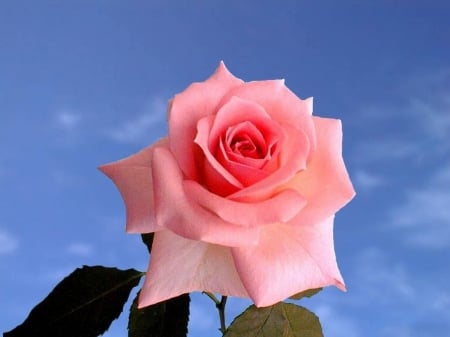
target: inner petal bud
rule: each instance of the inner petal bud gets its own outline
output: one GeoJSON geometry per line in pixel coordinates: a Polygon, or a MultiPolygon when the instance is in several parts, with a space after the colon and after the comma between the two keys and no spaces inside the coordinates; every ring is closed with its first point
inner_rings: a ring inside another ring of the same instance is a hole
{"type": "Polygon", "coordinates": [[[254,124],[249,121],[246,121],[234,126],[228,128],[226,132],[224,144],[225,146],[225,150],[228,155],[233,154],[242,157],[248,157],[256,159],[261,159],[265,157],[267,149],[266,141],[261,133],[254,124]]]}
{"type": "MultiPolygon", "coordinates": [[[[195,141],[200,147],[204,155],[204,159],[200,164],[203,169],[205,186],[211,191],[223,195],[234,193],[233,189],[241,189],[256,183],[276,171],[280,164],[280,154],[286,140],[284,132],[279,123],[268,114],[263,107],[254,102],[235,97],[231,97],[218,111],[216,115],[207,116],[198,121],[195,141]]],[[[199,155],[199,160],[203,159],[199,155]]]]}

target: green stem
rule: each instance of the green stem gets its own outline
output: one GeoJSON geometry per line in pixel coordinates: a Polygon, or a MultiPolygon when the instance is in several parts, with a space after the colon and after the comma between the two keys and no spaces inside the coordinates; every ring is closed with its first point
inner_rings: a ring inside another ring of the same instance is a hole
{"type": "Polygon", "coordinates": [[[213,293],[207,292],[204,291],[203,294],[207,295],[209,298],[213,300],[216,305],[217,306],[220,302],[217,298],[213,293]]]}
{"type": "Polygon", "coordinates": [[[225,317],[225,308],[227,300],[227,296],[222,296],[220,302],[218,299],[213,293],[207,292],[202,292],[206,295],[211,299],[213,300],[219,313],[220,325],[220,329],[219,329],[222,333],[224,336],[227,331],[225,317]]]}
{"type": "Polygon", "coordinates": [[[219,312],[220,324],[221,325],[220,330],[224,336],[227,331],[225,319],[225,307],[227,299],[227,296],[222,296],[221,300],[216,306],[219,312]]]}

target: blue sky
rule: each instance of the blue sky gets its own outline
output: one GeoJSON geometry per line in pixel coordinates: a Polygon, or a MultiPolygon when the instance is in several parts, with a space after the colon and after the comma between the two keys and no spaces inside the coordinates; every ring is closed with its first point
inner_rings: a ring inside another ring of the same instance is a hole
{"type": "MultiPolygon", "coordinates": [[[[303,304],[319,314],[326,337],[406,337],[443,336],[450,328],[450,158],[450,5],[444,1],[229,1],[127,1],[123,0],[33,1],[0,1],[0,331],[7,331],[21,323],[33,306],[43,299],[60,279],[82,264],[99,264],[145,270],[148,256],[138,236],[124,234],[124,209],[120,197],[112,183],[95,169],[99,165],[131,154],[166,134],[165,106],[168,99],[194,81],[206,80],[222,59],[233,73],[245,80],[285,78],[288,86],[302,98],[314,96],[314,114],[342,119],[344,127],[344,155],[358,195],[336,218],[335,233],[337,258],[349,292],[329,288],[303,304]]],[[[211,301],[201,295],[194,295],[189,337],[218,336],[218,319],[211,301]]],[[[105,336],[116,337],[125,335],[126,318],[115,322],[105,336]]],[[[232,298],[227,312],[230,319],[249,303],[232,298]]]]}

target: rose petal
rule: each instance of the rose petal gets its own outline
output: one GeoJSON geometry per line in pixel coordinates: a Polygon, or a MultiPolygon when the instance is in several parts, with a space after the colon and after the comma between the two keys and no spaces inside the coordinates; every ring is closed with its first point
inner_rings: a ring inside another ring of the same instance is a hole
{"type": "Polygon", "coordinates": [[[238,98],[232,97],[228,102],[221,107],[216,116],[208,116],[198,121],[197,128],[197,134],[194,141],[201,147],[206,158],[204,165],[204,174],[203,178],[210,190],[220,195],[225,196],[225,192],[235,191],[238,189],[242,189],[245,185],[252,184],[266,175],[265,173],[255,172],[250,168],[239,174],[241,170],[241,165],[230,165],[225,166],[217,160],[225,158],[216,154],[221,150],[219,145],[221,137],[225,135],[228,128],[245,121],[250,121],[265,135],[271,140],[278,134],[282,136],[282,131],[278,125],[272,121],[267,113],[260,107],[254,103],[238,98]],[[209,174],[212,171],[216,171],[212,178],[209,174]],[[246,184],[243,184],[240,179],[245,179],[246,184]],[[229,170],[233,168],[237,168],[236,172],[229,170]]]}
{"type": "Polygon", "coordinates": [[[221,196],[226,196],[232,194],[242,188],[243,186],[237,179],[233,177],[236,181],[237,186],[233,185],[228,181],[212,166],[208,160],[204,159],[203,164],[203,182],[208,188],[208,189],[221,196]]]}
{"type": "Polygon", "coordinates": [[[235,177],[243,186],[247,186],[257,182],[270,174],[270,171],[265,170],[264,168],[272,157],[270,153],[266,153],[262,158],[257,158],[256,152],[259,152],[255,149],[258,147],[265,152],[267,151],[267,145],[263,136],[251,122],[243,122],[238,125],[237,128],[230,128],[227,132],[226,137],[239,137],[235,132],[245,132],[245,137],[249,138],[247,146],[251,146],[252,148],[250,154],[255,156],[249,157],[244,155],[238,150],[233,150],[228,143],[234,141],[231,139],[221,140],[219,144],[219,149],[217,149],[216,154],[217,159],[223,167],[235,177]],[[252,143],[254,139],[257,144],[252,143]],[[239,131],[235,130],[239,128],[239,131]]]}
{"type": "Polygon", "coordinates": [[[194,291],[208,291],[230,296],[249,297],[243,286],[235,269],[229,248],[185,239],[167,230],[163,230],[155,234],[153,243],[150,263],[139,300],[139,307],[144,307],[186,293],[194,291]]]}
{"type": "Polygon", "coordinates": [[[313,118],[317,134],[317,147],[312,159],[309,163],[307,169],[299,173],[291,180],[279,188],[278,191],[288,188],[295,189],[308,200],[308,204],[304,208],[291,222],[296,225],[305,225],[322,221],[336,212],[352,199],[355,193],[342,158],[342,128],[340,120],[315,117],[313,118]]]}
{"type": "Polygon", "coordinates": [[[244,187],[249,186],[254,184],[267,177],[273,170],[277,169],[279,165],[279,161],[277,156],[282,145],[285,141],[283,132],[277,124],[273,123],[269,123],[265,127],[266,130],[261,130],[265,135],[261,134],[254,124],[250,122],[239,123],[242,131],[246,124],[248,125],[245,129],[247,133],[245,135],[252,138],[257,142],[264,142],[264,144],[258,144],[253,147],[259,147],[262,152],[260,158],[247,156],[246,157],[239,153],[233,151],[230,147],[227,140],[226,145],[221,141],[216,157],[226,170],[232,174],[244,187]]]}
{"type": "Polygon", "coordinates": [[[215,114],[217,111],[219,102],[226,93],[231,89],[242,85],[243,81],[235,77],[228,71],[222,61],[213,75],[204,82],[191,84],[188,88],[174,97],[170,104],[168,114],[170,147],[182,170],[186,176],[190,179],[198,180],[198,174],[195,159],[195,147],[193,140],[196,134],[196,127],[198,120],[208,115],[215,114]]]}
{"type": "Polygon", "coordinates": [[[280,123],[290,125],[303,131],[310,142],[311,151],[315,149],[315,131],[311,118],[313,102],[312,98],[303,100],[296,96],[290,89],[286,87],[283,80],[269,80],[267,81],[259,81],[247,82],[240,86],[231,89],[223,99],[224,102],[235,96],[254,102],[263,107],[264,109],[272,118],[280,123]]]}
{"type": "Polygon", "coordinates": [[[206,183],[211,190],[221,195],[226,191],[239,189],[243,187],[242,183],[237,180],[233,175],[222,166],[211,152],[208,144],[209,140],[209,137],[214,120],[214,116],[209,116],[198,121],[197,128],[197,134],[194,141],[198,144],[203,151],[204,156],[205,156],[203,177],[201,177],[206,183]],[[215,173],[212,176],[211,173],[215,173]]]}
{"type": "Polygon", "coordinates": [[[152,175],[153,173],[155,207],[156,219],[159,226],[164,227],[171,230],[184,238],[218,244],[231,247],[256,244],[259,237],[259,228],[255,227],[245,227],[227,222],[195,203],[185,191],[183,187],[183,178],[182,173],[175,159],[169,150],[163,147],[154,148],[152,164],[152,175]]]}
{"type": "Polygon", "coordinates": [[[156,143],[129,157],[118,161],[100,166],[99,169],[111,179],[120,191],[126,207],[126,231],[132,233],[144,233],[153,232],[161,229],[156,223],[154,212],[153,185],[151,164],[154,148],[158,146],[168,146],[168,139],[164,138],[156,143]]]}
{"type": "Polygon", "coordinates": [[[235,126],[229,127],[219,143],[223,149],[225,154],[234,161],[237,161],[253,166],[262,159],[266,159],[268,155],[267,150],[268,150],[266,140],[264,136],[251,121],[246,121],[240,123],[235,126]]]}
{"type": "Polygon", "coordinates": [[[307,202],[300,194],[292,190],[285,190],[269,199],[260,202],[250,203],[244,203],[232,201],[210,192],[194,181],[184,181],[184,189],[191,199],[204,208],[213,212],[223,219],[228,222],[245,226],[258,226],[282,222],[287,222],[297,215],[307,202]]]}
{"type": "MultiPolygon", "coordinates": [[[[271,173],[262,169],[253,167],[248,165],[230,161],[226,163],[226,169],[230,172],[232,172],[234,177],[236,177],[242,185],[244,187],[252,185],[258,182],[267,177],[271,173]]],[[[212,189],[210,190],[216,192],[220,195],[227,196],[220,193],[222,191],[216,191],[212,189]]]]}
{"type": "Polygon", "coordinates": [[[229,101],[224,104],[219,110],[216,115],[211,129],[208,141],[208,148],[212,151],[217,148],[221,137],[225,134],[228,128],[243,122],[250,121],[263,133],[272,129],[271,125],[274,124],[269,114],[259,105],[257,103],[242,99],[238,97],[231,97],[229,101]]]}
{"type": "Polygon", "coordinates": [[[310,226],[296,227],[280,224],[263,227],[261,233],[259,245],[251,247],[240,247],[231,249],[237,270],[245,287],[256,306],[262,307],[271,305],[283,300],[292,295],[305,290],[331,285],[335,285],[342,290],[346,290],[336,263],[333,240],[333,216],[322,222],[310,226]]]}
{"type": "Polygon", "coordinates": [[[273,195],[276,190],[280,191],[279,186],[285,183],[294,177],[296,173],[306,168],[307,159],[310,152],[310,145],[309,140],[303,132],[289,125],[281,125],[286,134],[284,138],[286,140],[282,145],[279,156],[278,169],[264,179],[256,183],[227,196],[229,199],[244,202],[252,202],[264,200],[273,195]]]}

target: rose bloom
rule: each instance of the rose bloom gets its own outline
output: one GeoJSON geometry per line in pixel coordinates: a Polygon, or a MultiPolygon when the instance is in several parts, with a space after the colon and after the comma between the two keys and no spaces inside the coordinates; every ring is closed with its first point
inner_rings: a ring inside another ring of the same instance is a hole
{"type": "Polygon", "coordinates": [[[337,266],[333,241],[333,215],[355,195],[341,155],[342,133],[340,120],[312,116],[312,98],[301,100],[286,87],[283,80],[245,82],[233,76],[221,62],[213,75],[204,82],[194,83],[173,98],[168,105],[168,136],[128,158],[102,166],[101,170],[114,181],[124,200],[126,208],[127,231],[133,233],[155,233],[147,275],[140,295],[139,306],[143,307],[192,291],[207,291],[225,295],[249,298],[259,307],[268,306],[304,290],[334,285],[345,291],[344,283],[337,266]]]}

